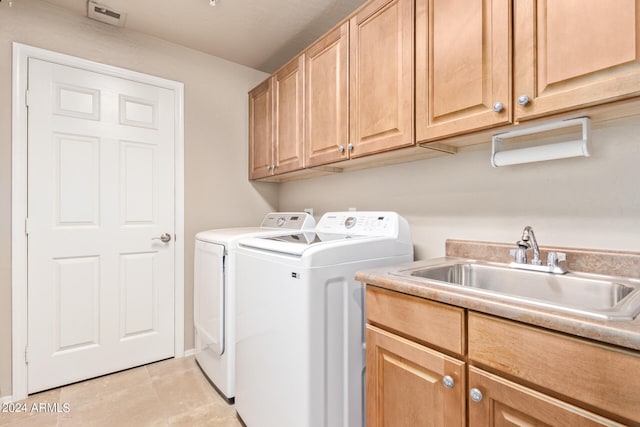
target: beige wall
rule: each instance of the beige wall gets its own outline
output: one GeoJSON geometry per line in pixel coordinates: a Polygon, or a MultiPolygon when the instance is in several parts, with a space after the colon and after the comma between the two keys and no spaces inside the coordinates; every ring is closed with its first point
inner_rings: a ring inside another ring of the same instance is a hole
{"type": "Polygon", "coordinates": [[[278,188],[275,184],[247,182],[247,91],[266,77],[264,73],[153,38],[93,21],[64,11],[37,0],[18,0],[10,9],[7,1],[0,2],[0,372],[0,397],[11,395],[11,203],[11,69],[12,41],[18,42],[182,82],[185,86],[185,298],[185,350],[193,347],[192,295],[193,235],[203,229],[256,224],[266,212],[277,207],[278,188]]]}
{"type": "Polygon", "coordinates": [[[281,184],[280,191],[280,208],[313,207],[316,217],[327,211],[355,207],[359,210],[394,210],[406,217],[411,225],[417,259],[443,256],[445,240],[449,238],[488,241],[515,242],[519,239],[524,225],[532,226],[541,245],[550,245],[640,251],[640,116],[594,126],[592,156],[496,168],[490,166],[490,146],[485,144],[454,155],[391,166],[281,184]]]}

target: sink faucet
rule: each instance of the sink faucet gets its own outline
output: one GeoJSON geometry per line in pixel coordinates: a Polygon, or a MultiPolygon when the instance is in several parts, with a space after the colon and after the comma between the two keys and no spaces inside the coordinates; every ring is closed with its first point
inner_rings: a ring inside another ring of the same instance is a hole
{"type": "MultiPolygon", "coordinates": [[[[541,265],[540,253],[537,241],[533,230],[531,226],[526,226],[523,231],[523,233],[520,241],[517,242],[518,248],[526,250],[530,248],[533,249],[534,256],[530,263],[533,265],[541,265]]],[[[526,264],[526,257],[525,262],[526,264]]]]}
{"type": "Polygon", "coordinates": [[[546,272],[557,274],[563,274],[568,271],[559,264],[566,261],[566,254],[559,252],[548,252],[547,261],[547,265],[543,266],[540,257],[540,250],[535,235],[531,226],[525,226],[521,239],[516,243],[519,248],[510,251],[514,258],[514,262],[510,263],[510,268],[514,268],[546,272]],[[526,251],[531,248],[534,254],[530,264],[527,263],[526,251]]]}

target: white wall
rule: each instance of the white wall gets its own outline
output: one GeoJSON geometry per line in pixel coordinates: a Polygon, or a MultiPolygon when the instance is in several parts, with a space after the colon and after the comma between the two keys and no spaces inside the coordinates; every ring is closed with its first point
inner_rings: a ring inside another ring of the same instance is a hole
{"type": "Polygon", "coordinates": [[[313,206],[316,217],[327,211],[355,207],[359,210],[394,210],[406,217],[410,223],[418,259],[443,256],[446,238],[516,243],[525,225],[532,225],[540,244],[576,247],[640,251],[640,116],[594,125],[592,156],[495,168],[490,165],[490,145],[483,144],[450,156],[281,184],[279,208],[287,210],[313,206]]]}
{"type": "Polygon", "coordinates": [[[183,82],[185,86],[185,270],[185,349],[193,348],[192,284],[193,280],[193,236],[198,230],[258,223],[267,211],[277,208],[278,188],[276,184],[248,182],[247,131],[248,127],[247,92],[266,77],[264,73],[131,31],[106,25],[60,9],[38,0],[14,0],[11,9],[6,1],[0,2],[0,398],[11,394],[11,158],[11,58],[13,41],[183,82]]]}

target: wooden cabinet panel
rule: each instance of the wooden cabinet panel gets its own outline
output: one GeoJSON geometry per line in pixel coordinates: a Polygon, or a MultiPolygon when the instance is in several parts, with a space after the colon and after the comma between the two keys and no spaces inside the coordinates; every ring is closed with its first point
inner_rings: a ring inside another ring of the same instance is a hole
{"type": "Polygon", "coordinates": [[[511,50],[510,45],[511,13],[509,0],[416,0],[416,139],[420,141],[439,138],[510,122],[511,112],[511,50]],[[492,109],[495,103],[501,103],[503,107],[498,113],[492,109]]]}
{"type": "Polygon", "coordinates": [[[271,78],[269,78],[251,91],[249,94],[249,171],[250,179],[255,179],[265,177],[271,175],[271,167],[273,160],[273,137],[272,116],[273,104],[272,106],[271,78]]]}
{"type": "Polygon", "coordinates": [[[469,427],[508,426],[551,426],[576,427],[609,426],[622,426],[622,425],[543,394],[483,371],[474,367],[469,367],[469,388],[479,390],[482,394],[482,399],[478,402],[471,400],[469,404],[469,427]]]}
{"type": "Polygon", "coordinates": [[[356,157],[400,147],[413,145],[413,85],[414,47],[413,0],[373,0],[368,3],[350,19],[350,126],[352,150],[351,157],[356,157]]]}
{"type": "Polygon", "coordinates": [[[349,127],[348,60],[348,38],[349,22],[344,24],[330,32],[306,51],[306,116],[305,137],[307,166],[315,166],[344,160],[348,158],[349,127]]]}
{"type": "Polygon", "coordinates": [[[303,148],[304,122],[304,55],[301,55],[286,65],[273,75],[274,109],[274,161],[275,168],[274,173],[279,174],[303,168],[304,164],[303,148]]]}
{"type": "Polygon", "coordinates": [[[464,363],[460,361],[367,324],[366,331],[367,352],[366,389],[367,400],[366,411],[367,427],[417,426],[422,425],[450,427],[464,426],[466,419],[465,397],[466,393],[464,363]],[[454,380],[453,388],[444,387],[442,379],[446,374],[454,380]]]}
{"type": "Polygon", "coordinates": [[[508,374],[543,388],[610,413],[612,418],[621,417],[640,424],[640,375],[630,374],[640,372],[640,355],[608,346],[596,344],[563,335],[476,313],[468,312],[468,344],[469,360],[508,374]]]}
{"type": "Polygon", "coordinates": [[[546,114],[618,99],[640,94],[640,0],[566,0],[560,1],[538,0],[514,1],[514,97],[526,96],[531,100],[525,105],[516,105],[515,119],[532,118],[546,114]]]}
{"type": "Polygon", "coordinates": [[[366,287],[366,313],[368,322],[384,327],[406,336],[460,355],[465,353],[465,332],[464,309],[447,305],[400,293],[369,286],[366,287]]]}

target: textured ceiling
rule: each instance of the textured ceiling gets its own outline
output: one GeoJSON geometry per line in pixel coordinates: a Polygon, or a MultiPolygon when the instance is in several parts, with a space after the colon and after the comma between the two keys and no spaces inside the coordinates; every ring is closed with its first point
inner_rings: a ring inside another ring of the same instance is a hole
{"type": "MultiPolygon", "coordinates": [[[[104,0],[99,2],[119,12],[127,14],[125,27],[220,57],[241,64],[270,73],[274,71],[365,2],[365,0],[216,0],[216,6],[211,6],[208,0],[104,0]]],[[[50,3],[66,8],[75,13],[86,15],[87,0],[44,0],[50,3]]]]}

